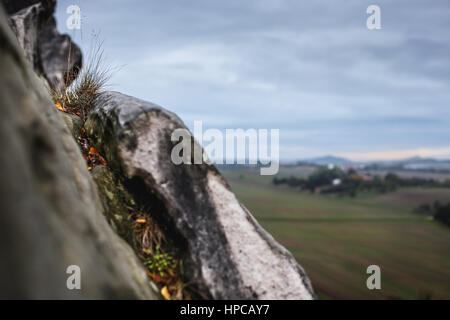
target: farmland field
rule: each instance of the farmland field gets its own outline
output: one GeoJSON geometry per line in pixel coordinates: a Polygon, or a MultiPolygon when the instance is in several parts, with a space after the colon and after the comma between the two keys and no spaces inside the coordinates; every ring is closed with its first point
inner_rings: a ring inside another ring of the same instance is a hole
{"type": "Polygon", "coordinates": [[[293,254],[305,269],[311,280],[318,297],[324,299],[450,299],[450,229],[424,216],[413,213],[413,208],[422,203],[435,201],[450,202],[450,189],[425,189],[417,188],[401,189],[391,193],[384,194],[368,193],[359,195],[355,198],[313,194],[284,186],[275,186],[271,183],[273,176],[260,176],[256,170],[223,170],[222,172],[240,201],[250,210],[264,228],[268,231],[293,254]],[[381,267],[381,290],[368,290],[366,286],[366,268],[373,264],[381,267]]]}

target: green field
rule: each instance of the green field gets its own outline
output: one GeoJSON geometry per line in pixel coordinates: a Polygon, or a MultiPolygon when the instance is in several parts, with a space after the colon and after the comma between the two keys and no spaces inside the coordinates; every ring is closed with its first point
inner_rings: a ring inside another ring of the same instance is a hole
{"type": "Polygon", "coordinates": [[[419,204],[436,200],[450,202],[450,189],[403,189],[389,194],[361,194],[357,198],[317,195],[283,186],[272,186],[272,176],[260,176],[256,170],[221,170],[239,199],[252,213],[264,228],[270,232],[277,240],[290,250],[305,269],[311,280],[317,295],[322,299],[450,299],[450,229],[425,217],[413,213],[413,208],[419,204]],[[373,264],[381,267],[381,290],[368,290],[366,286],[366,267],[373,264]]]}

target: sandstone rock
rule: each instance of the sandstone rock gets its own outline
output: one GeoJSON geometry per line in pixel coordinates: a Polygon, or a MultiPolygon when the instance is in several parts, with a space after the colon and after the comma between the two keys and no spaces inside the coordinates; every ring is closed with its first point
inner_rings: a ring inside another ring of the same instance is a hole
{"type": "Polygon", "coordinates": [[[70,84],[76,74],[81,69],[82,61],[82,56],[81,51],[78,46],[74,43],[68,35],[64,34],[62,35],[57,31],[55,18],[51,17],[47,22],[42,32],[40,40],[40,49],[43,71],[50,84],[51,87],[56,90],[63,90],[65,86],[70,84]]]}
{"type": "Polygon", "coordinates": [[[5,11],[7,15],[11,15],[23,9],[31,6],[35,4],[40,3],[43,7],[46,12],[48,12],[52,13],[56,4],[56,0],[1,0],[0,3],[2,3],[4,7],[5,11]]]}
{"type": "Polygon", "coordinates": [[[155,195],[165,208],[165,212],[157,217],[167,225],[172,227],[186,249],[183,256],[187,279],[193,282],[197,290],[204,298],[225,299],[313,299],[314,295],[309,279],[290,253],[276,242],[257,222],[246,208],[238,201],[221,175],[213,165],[174,165],[171,160],[171,150],[175,143],[171,141],[171,133],[178,128],[186,128],[177,116],[154,104],[115,92],[109,92],[103,94],[96,102],[95,107],[84,126],[96,146],[101,149],[108,161],[109,165],[129,179],[140,180],[145,184],[149,197],[155,195]]]}
{"type": "Polygon", "coordinates": [[[106,298],[154,299],[160,297],[154,291],[140,262],[130,247],[113,232],[102,213],[103,209],[94,183],[79,150],[64,121],[42,84],[26,61],[7,23],[7,19],[0,7],[0,103],[2,114],[0,118],[0,197],[0,299],[29,298],[93,298],[97,299],[106,298]],[[69,290],[66,286],[67,277],[66,270],[69,265],[78,265],[81,269],[81,290],[69,290]]]}
{"type": "Polygon", "coordinates": [[[64,120],[68,128],[75,140],[75,142],[78,138],[81,132],[81,130],[83,126],[83,122],[80,117],[70,114],[62,112],[60,113],[64,120]]]}
{"type": "Polygon", "coordinates": [[[35,4],[21,10],[10,17],[10,25],[16,35],[19,44],[23,49],[26,57],[38,74],[42,74],[42,69],[39,42],[40,34],[43,27],[48,18],[47,14],[40,3],[35,4]]]}
{"type": "Polygon", "coordinates": [[[36,73],[44,75],[52,89],[61,90],[66,86],[70,84],[82,65],[82,56],[80,48],[73,42],[69,36],[65,34],[61,35],[57,30],[56,25],[56,21],[52,15],[55,7],[56,0],[24,0],[18,1],[0,0],[3,4],[10,17],[10,24],[18,40],[19,44],[25,52],[26,58],[33,66],[36,73]]]}
{"type": "Polygon", "coordinates": [[[99,193],[105,209],[105,215],[112,228],[123,238],[129,241],[131,239],[130,234],[132,229],[131,222],[129,219],[129,209],[135,204],[133,198],[124,187],[120,181],[118,181],[110,169],[105,166],[97,166],[92,171],[92,176],[98,187],[99,193]]]}

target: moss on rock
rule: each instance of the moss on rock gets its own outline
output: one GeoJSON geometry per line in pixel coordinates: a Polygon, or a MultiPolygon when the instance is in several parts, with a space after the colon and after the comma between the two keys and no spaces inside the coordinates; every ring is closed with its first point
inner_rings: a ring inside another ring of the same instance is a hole
{"type": "Polygon", "coordinates": [[[132,229],[132,220],[129,216],[130,212],[135,204],[133,198],[126,190],[123,185],[114,175],[110,168],[103,166],[96,166],[91,172],[94,179],[98,187],[99,193],[105,209],[105,215],[108,221],[114,230],[127,241],[130,242],[132,229]]]}
{"type": "Polygon", "coordinates": [[[80,136],[81,130],[83,127],[83,122],[80,117],[70,114],[63,112],[61,112],[62,115],[67,126],[75,140],[76,142],[79,136],[80,136]]]}

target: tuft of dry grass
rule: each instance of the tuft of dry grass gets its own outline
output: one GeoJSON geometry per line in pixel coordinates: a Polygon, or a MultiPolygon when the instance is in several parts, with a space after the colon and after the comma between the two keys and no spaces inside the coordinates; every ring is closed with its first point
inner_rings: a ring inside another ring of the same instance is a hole
{"type": "Polygon", "coordinates": [[[104,53],[102,47],[102,43],[96,42],[93,47],[93,49],[88,56],[87,63],[81,70],[68,70],[66,73],[68,78],[75,80],[62,90],[50,90],[51,95],[53,100],[58,107],[64,111],[78,116],[85,121],[91,109],[96,98],[101,94],[105,87],[111,76],[112,68],[104,65],[104,53]]]}
{"type": "Polygon", "coordinates": [[[144,213],[146,210],[141,209],[136,212],[131,214],[131,215],[134,220],[133,224],[134,232],[133,243],[135,247],[139,252],[143,252],[147,250],[154,252],[157,247],[161,247],[166,241],[163,233],[159,227],[153,219],[149,217],[144,213]]]}

